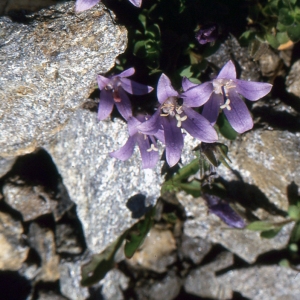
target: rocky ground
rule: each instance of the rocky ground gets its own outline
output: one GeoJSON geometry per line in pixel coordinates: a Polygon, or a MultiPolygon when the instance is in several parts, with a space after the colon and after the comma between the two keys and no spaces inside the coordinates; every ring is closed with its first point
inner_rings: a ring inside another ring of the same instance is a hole
{"type": "MultiPolygon", "coordinates": [[[[74,14],[74,2],[57,3],[51,0],[47,5],[57,4],[41,10],[42,6],[31,8],[32,2],[22,2],[22,10],[37,10],[29,15],[14,9],[17,2],[8,1],[0,6],[0,94],[0,299],[121,299],[151,299],[155,300],[192,299],[300,299],[300,277],[297,270],[280,266],[281,259],[287,256],[287,248],[293,223],[288,224],[274,239],[263,239],[258,232],[230,228],[209,212],[204,199],[193,197],[182,192],[160,195],[160,188],[162,181],[161,171],[162,163],[154,170],[141,170],[138,152],[129,160],[122,162],[108,157],[108,153],[123,144],[127,137],[124,121],[116,117],[100,122],[96,119],[95,74],[107,72],[114,64],[116,57],[126,49],[127,30],[114,23],[109,12],[100,4],[79,16],[74,14]],[[143,216],[149,206],[157,204],[154,224],[142,246],[131,259],[125,258],[122,249],[117,253],[115,266],[99,283],[89,287],[81,287],[81,267],[90,260],[93,254],[100,253],[143,216]]],[[[273,80],[274,88],[271,97],[253,104],[252,111],[256,123],[255,128],[234,141],[225,143],[229,146],[232,171],[220,166],[218,180],[231,192],[232,204],[247,222],[257,219],[277,221],[284,220],[289,203],[289,194],[297,193],[300,182],[299,141],[300,83],[299,71],[300,61],[295,57],[296,49],[278,53],[268,50],[255,63],[248,55],[248,49],[240,48],[235,38],[231,36],[210,59],[219,68],[232,57],[239,63],[241,79],[260,80],[260,74],[273,80]]],[[[195,157],[191,150],[196,144],[191,140],[183,151],[182,161],[185,165],[195,157]]]]}

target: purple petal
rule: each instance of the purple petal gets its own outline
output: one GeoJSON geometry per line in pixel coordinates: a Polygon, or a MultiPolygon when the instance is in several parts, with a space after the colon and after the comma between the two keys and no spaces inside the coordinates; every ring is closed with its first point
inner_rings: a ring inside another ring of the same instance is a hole
{"type": "Polygon", "coordinates": [[[138,131],[137,126],[141,124],[141,123],[137,118],[131,117],[129,119],[128,117],[127,123],[129,135],[132,136],[137,133],[138,133],[138,131]]]}
{"type": "Polygon", "coordinates": [[[220,74],[216,77],[219,79],[221,78],[224,79],[236,79],[236,70],[234,65],[232,61],[230,60],[225,64],[219,73],[220,74]]]}
{"type": "Polygon", "coordinates": [[[202,112],[202,116],[205,117],[213,126],[216,122],[219,114],[220,107],[224,102],[223,96],[221,94],[217,94],[213,93],[212,94],[209,100],[204,104],[202,112]]]}
{"type": "Polygon", "coordinates": [[[231,111],[226,108],[223,109],[224,113],[226,116],[233,129],[239,133],[242,133],[246,131],[251,129],[253,126],[253,121],[251,116],[245,103],[244,102],[238,95],[235,91],[231,90],[229,90],[229,95],[231,111]]]}
{"type": "Polygon", "coordinates": [[[191,88],[187,90],[183,93],[181,95],[184,101],[184,105],[190,107],[198,107],[202,105],[207,102],[209,98],[213,91],[213,86],[211,82],[208,82],[201,84],[191,88]]]}
{"type": "Polygon", "coordinates": [[[113,109],[114,102],[113,98],[112,91],[108,91],[104,89],[103,89],[100,94],[100,100],[98,110],[98,120],[101,120],[99,121],[106,119],[111,113],[113,109]]]}
{"type": "Polygon", "coordinates": [[[183,147],[183,135],[180,128],[177,127],[177,122],[175,118],[166,117],[162,117],[162,119],[164,130],[165,137],[166,153],[166,159],[169,166],[172,167],[180,160],[181,154],[183,147]]]}
{"type": "Polygon", "coordinates": [[[118,77],[122,78],[131,76],[135,73],[135,69],[133,68],[134,67],[130,68],[126,70],[125,70],[119,74],[114,76],[114,77],[118,77]]]}
{"type": "Polygon", "coordinates": [[[75,11],[78,12],[84,11],[91,8],[97,4],[100,0],[77,0],[76,2],[75,11]]]}
{"type": "Polygon", "coordinates": [[[184,91],[188,90],[190,88],[197,86],[198,84],[193,83],[185,77],[183,77],[182,82],[182,86],[184,91]]]}
{"type": "Polygon", "coordinates": [[[209,143],[215,142],[218,140],[218,136],[215,130],[212,126],[207,119],[206,119],[201,115],[192,109],[190,108],[184,108],[184,111],[188,117],[185,121],[182,121],[182,128],[184,128],[189,134],[198,139],[201,141],[209,143]]]}
{"type": "Polygon", "coordinates": [[[162,74],[159,79],[157,89],[157,96],[158,100],[162,105],[166,99],[167,100],[170,97],[177,97],[178,95],[178,94],[174,89],[171,84],[171,82],[169,78],[164,74],[162,74]]]}
{"type": "Polygon", "coordinates": [[[137,7],[141,7],[142,3],[142,0],[129,0],[133,5],[137,7]]]}
{"type": "Polygon", "coordinates": [[[145,140],[145,138],[143,134],[138,134],[137,141],[137,143],[139,147],[142,159],[142,167],[143,169],[150,168],[154,168],[159,158],[159,156],[158,151],[148,151],[146,150],[150,149],[150,144],[149,139],[147,136],[145,140]]]}
{"type": "Polygon", "coordinates": [[[161,129],[161,119],[162,117],[160,115],[160,107],[151,117],[150,119],[137,126],[138,130],[142,133],[148,135],[152,135],[156,134],[159,129],[161,129]]]}
{"type": "Polygon", "coordinates": [[[163,132],[163,130],[159,130],[154,134],[155,138],[156,138],[164,144],[165,144],[164,130],[163,132]]]}
{"type": "Polygon", "coordinates": [[[97,79],[98,85],[100,90],[103,90],[111,81],[111,79],[100,75],[97,75],[97,79]]]}
{"type": "Polygon", "coordinates": [[[263,97],[269,93],[272,88],[272,85],[268,83],[255,82],[240,80],[235,80],[236,86],[236,91],[247,99],[250,100],[255,101],[263,97]]]}
{"type": "Polygon", "coordinates": [[[143,95],[151,92],[153,89],[152,87],[141,84],[126,78],[121,78],[120,81],[121,81],[121,85],[125,91],[126,91],[131,94],[138,95],[143,95]]]}
{"type": "Polygon", "coordinates": [[[124,146],[123,145],[120,149],[110,153],[110,156],[118,159],[124,161],[128,159],[132,156],[136,142],[137,135],[134,136],[130,136],[124,146]]]}
{"type": "Polygon", "coordinates": [[[116,106],[117,106],[118,110],[125,120],[128,120],[131,116],[132,118],[132,110],[131,103],[127,95],[124,90],[120,87],[118,89],[119,96],[121,100],[120,102],[115,102],[116,106]]]}

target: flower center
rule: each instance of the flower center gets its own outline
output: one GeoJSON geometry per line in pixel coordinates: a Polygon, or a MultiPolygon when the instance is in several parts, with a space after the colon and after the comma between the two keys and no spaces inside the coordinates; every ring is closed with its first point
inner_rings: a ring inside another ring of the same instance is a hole
{"type": "Polygon", "coordinates": [[[163,104],[161,107],[161,116],[168,116],[175,117],[177,121],[177,127],[181,127],[182,120],[183,121],[187,119],[187,117],[186,115],[181,117],[180,115],[183,113],[183,109],[182,108],[183,106],[178,104],[178,98],[176,97],[169,97],[163,104]]]}
{"type": "Polygon", "coordinates": [[[214,79],[213,82],[214,93],[218,94],[222,94],[224,99],[224,104],[219,106],[221,109],[225,109],[231,110],[230,104],[229,93],[228,95],[229,89],[234,88],[236,87],[235,83],[230,79],[214,79]]]}
{"type": "Polygon", "coordinates": [[[120,97],[118,89],[119,89],[119,86],[121,86],[121,83],[119,79],[117,78],[115,78],[111,80],[110,83],[105,86],[105,90],[110,91],[113,93],[113,98],[115,102],[121,102],[121,97],[120,97]]]}

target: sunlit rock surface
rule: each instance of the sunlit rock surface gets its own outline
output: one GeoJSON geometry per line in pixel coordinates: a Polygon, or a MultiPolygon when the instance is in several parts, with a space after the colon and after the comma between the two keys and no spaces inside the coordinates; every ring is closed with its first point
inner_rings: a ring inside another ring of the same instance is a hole
{"type": "Polygon", "coordinates": [[[73,116],[65,128],[59,133],[54,141],[46,147],[56,165],[71,198],[76,203],[78,216],[82,224],[88,248],[95,253],[103,251],[107,246],[118,238],[121,234],[138,220],[134,216],[132,205],[140,207],[142,202],[146,207],[155,203],[160,194],[161,177],[160,172],[160,162],[155,170],[141,169],[140,156],[137,147],[134,155],[128,160],[124,162],[109,157],[109,152],[118,149],[126,142],[128,136],[126,123],[116,118],[113,122],[109,119],[101,122],[97,122],[97,114],[80,108],[73,116]],[[127,206],[127,202],[131,198],[131,211],[127,206]]]}
{"type": "Polygon", "coordinates": [[[272,250],[283,249],[286,245],[289,239],[289,238],[293,224],[286,225],[275,238],[269,239],[264,239],[260,237],[260,233],[244,229],[243,230],[230,228],[225,224],[216,216],[209,213],[205,200],[201,198],[194,198],[182,192],[177,194],[178,199],[185,209],[188,219],[184,224],[184,234],[192,238],[195,237],[199,237],[214,243],[218,243],[234,253],[249,263],[254,263],[257,257],[261,254],[272,250]]]}
{"type": "Polygon", "coordinates": [[[55,134],[61,130],[72,114],[89,96],[96,87],[96,73],[106,73],[114,64],[116,56],[125,51],[127,34],[125,28],[115,25],[109,13],[105,11],[101,3],[92,9],[80,14],[74,14],[74,1],[58,4],[27,16],[24,22],[15,22],[7,17],[0,17],[0,133],[0,156],[4,157],[20,155],[30,153],[50,140],[55,134]]]}

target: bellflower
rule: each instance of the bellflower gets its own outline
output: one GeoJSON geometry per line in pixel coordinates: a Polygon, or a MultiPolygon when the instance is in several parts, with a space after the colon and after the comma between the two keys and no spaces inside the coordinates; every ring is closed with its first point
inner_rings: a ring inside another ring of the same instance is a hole
{"type": "Polygon", "coordinates": [[[126,78],[134,74],[135,70],[134,68],[130,68],[117,75],[107,78],[101,75],[97,75],[97,80],[100,91],[101,90],[99,107],[98,112],[98,119],[102,120],[108,117],[112,111],[114,104],[117,106],[119,112],[126,120],[132,116],[132,112],[131,103],[125,91],[131,94],[138,95],[142,95],[150,92],[154,89],[148,86],[137,83],[131,80],[126,78]]]}
{"type": "MultiPolygon", "coordinates": [[[[198,92],[200,91],[193,87],[180,94],[172,87],[170,80],[165,74],[162,74],[158,82],[157,91],[157,96],[160,106],[151,118],[137,127],[142,132],[148,134],[155,134],[159,129],[163,128],[166,148],[166,159],[170,167],[174,166],[179,161],[183,147],[183,137],[182,128],[194,137],[200,140],[208,143],[215,142],[218,138],[216,132],[209,122],[202,116],[192,109],[192,107],[197,107],[201,101],[199,101],[198,92]]],[[[184,81],[183,86],[189,88],[189,84],[184,81]]]]}
{"type": "MultiPolygon", "coordinates": [[[[97,4],[101,0],[77,0],[75,8],[76,12],[79,12],[84,11],[91,8],[97,4]]],[[[129,0],[133,5],[137,7],[141,7],[142,3],[142,0],[129,0]]]]}
{"type": "Polygon", "coordinates": [[[129,137],[127,141],[124,146],[123,146],[118,150],[110,153],[110,156],[124,161],[128,159],[132,156],[136,143],[138,146],[141,154],[142,160],[142,168],[154,168],[159,158],[156,140],[158,139],[164,143],[164,136],[162,130],[160,130],[153,135],[147,135],[140,132],[137,128],[138,125],[147,120],[147,116],[143,115],[139,115],[136,118],[131,116],[128,120],[128,127],[129,137]]]}
{"type": "Polygon", "coordinates": [[[272,87],[270,83],[253,82],[236,79],[236,72],[235,67],[232,61],[228,61],[220,72],[216,79],[215,79],[210,82],[208,87],[206,83],[206,89],[210,89],[210,95],[208,100],[205,104],[201,114],[213,124],[217,121],[219,110],[222,109],[227,119],[235,131],[242,133],[253,128],[253,120],[245,103],[239,95],[241,95],[247,99],[253,101],[258,100],[269,93],[272,87]]]}
{"type": "Polygon", "coordinates": [[[216,41],[216,40],[218,36],[218,30],[216,25],[210,25],[206,26],[203,26],[196,32],[195,37],[200,44],[204,45],[204,44],[216,41]]]}

